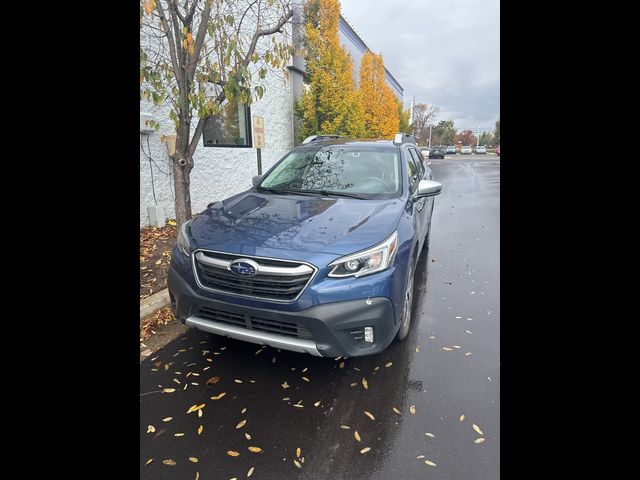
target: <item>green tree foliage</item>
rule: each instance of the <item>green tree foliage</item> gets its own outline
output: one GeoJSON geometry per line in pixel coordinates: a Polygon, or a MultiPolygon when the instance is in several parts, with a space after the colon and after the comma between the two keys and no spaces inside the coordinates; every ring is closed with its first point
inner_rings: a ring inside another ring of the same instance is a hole
{"type": "Polygon", "coordinates": [[[304,6],[305,35],[306,87],[296,106],[296,113],[300,121],[299,140],[313,134],[336,134],[353,137],[361,137],[365,135],[363,108],[355,88],[352,74],[353,68],[350,56],[340,43],[338,35],[340,4],[338,0],[308,0],[304,6]]]}
{"type": "Polygon", "coordinates": [[[140,96],[156,105],[167,105],[176,131],[175,152],[172,156],[175,191],[175,208],[178,225],[191,218],[190,173],[193,167],[193,156],[202,136],[205,119],[220,112],[226,102],[250,103],[264,94],[266,88],[261,82],[266,76],[268,69],[284,69],[291,54],[290,42],[282,35],[282,29],[293,15],[289,0],[140,0],[140,96]],[[270,42],[257,43],[264,38],[270,38],[270,42]]]}
{"type": "Polygon", "coordinates": [[[411,133],[411,128],[409,123],[410,121],[410,110],[405,109],[403,104],[396,96],[397,112],[399,120],[399,132],[407,133],[411,133]]]}
{"type": "Polygon", "coordinates": [[[500,119],[498,119],[495,124],[494,139],[494,144],[497,146],[501,145],[500,144],[500,119]]]}
{"type": "Polygon", "coordinates": [[[443,120],[438,123],[433,129],[432,134],[432,145],[454,145],[456,133],[453,120],[443,120]]]}

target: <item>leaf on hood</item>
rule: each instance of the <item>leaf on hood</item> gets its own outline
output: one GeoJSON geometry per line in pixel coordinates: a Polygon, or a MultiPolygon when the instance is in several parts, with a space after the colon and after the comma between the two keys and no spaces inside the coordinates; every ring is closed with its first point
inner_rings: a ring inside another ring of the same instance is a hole
{"type": "Polygon", "coordinates": [[[164,422],[168,422],[172,420],[172,417],[166,417],[161,420],[164,422]]]}
{"type": "Polygon", "coordinates": [[[480,437],[480,438],[475,439],[474,442],[474,443],[478,444],[481,443],[485,441],[485,438],[480,437]]]}
{"type": "Polygon", "coordinates": [[[357,441],[360,442],[361,442],[361,438],[357,430],[354,431],[354,436],[357,441]]]}
{"type": "Polygon", "coordinates": [[[216,376],[209,378],[206,383],[208,385],[215,384],[219,382],[220,381],[220,377],[216,376]]]}
{"type": "Polygon", "coordinates": [[[152,433],[156,431],[155,427],[152,425],[148,425],[148,428],[146,433],[152,433]]]}
{"type": "Polygon", "coordinates": [[[360,450],[361,455],[362,454],[364,454],[370,451],[372,449],[369,447],[365,447],[360,450]]]}
{"type": "Polygon", "coordinates": [[[197,413],[198,413],[198,417],[201,418],[203,414],[203,412],[201,408],[197,413]]]}
{"type": "Polygon", "coordinates": [[[239,384],[243,383],[242,380],[236,379],[234,379],[235,384],[236,383],[240,383],[239,384]]]}
{"type": "Polygon", "coordinates": [[[350,429],[350,426],[346,425],[340,425],[340,428],[343,429],[350,429]]]}
{"type": "Polygon", "coordinates": [[[465,416],[464,414],[460,416],[459,419],[461,422],[464,421],[465,416]]]}
{"type": "Polygon", "coordinates": [[[296,457],[298,457],[298,459],[301,455],[301,451],[300,447],[297,447],[296,452],[296,457]]]}
{"type": "Polygon", "coordinates": [[[245,432],[245,434],[244,435],[247,440],[251,440],[252,436],[251,438],[251,435],[245,432]]]}
{"type": "Polygon", "coordinates": [[[251,467],[247,473],[247,477],[251,477],[251,475],[252,475],[254,471],[254,467],[251,467]]]}
{"type": "Polygon", "coordinates": [[[395,413],[400,415],[402,413],[395,407],[392,408],[392,409],[395,413]]]}
{"type": "Polygon", "coordinates": [[[229,450],[229,451],[226,452],[228,456],[235,457],[241,456],[239,452],[229,450]]]}
{"type": "Polygon", "coordinates": [[[171,466],[175,466],[176,464],[176,462],[174,460],[170,459],[165,459],[164,461],[163,459],[163,464],[171,466]]]}
{"type": "Polygon", "coordinates": [[[342,369],[345,367],[345,363],[344,361],[339,364],[339,368],[342,369]]]}
{"type": "Polygon", "coordinates": [[[189,408],[187,412],[187,414],[196,411],[198,411],[205,407],[205,405],[204,403],[199,405],[194,405],[189,408]]]}
{"type": "Polygon", "coordinates": [[[416,410],[415,405],[411,405],[409,409],[410,413],[415,414],[416,412],[416,410]]]}
{"type": "Polygon", "coordinates": [[[165,388],[161,391],[164,393],[172,393],[176,391],[176,389],[174,388],[165,388]]]}
{"type": "Polygon", "coordinates": [[[375,420],[375,418],[370,412],[366,411],[364,412],[371,420],[375,420]]]}
{"type": "Polygon", "coordinates": [[[193,463],[198,463],[198,458],[196,457],[189,457],[189,461],[191,461],[193,463]]]}
{"type": "Polygon", "coordinates": [[[289,388],[289,386],[287,382],[286,381],[282,384],[281,385],[283,389],[289,388]]]}
{"type": "Polygon", "coordinates": [[[389,362],[385,364],[386,369],[387,368],[392,366],[393,364],[393,362],[389,362]]]}
{"type": "Polygon", "coordinates": [[[435,438],[435,435],[431,433],[427,432],[425,432],[425,436],[426,435],[432,438],[435,438]]]}
{"type": "Polygon", "coordinates": [[[415,458],[417,459],[421,459],[425,457],[424,455],[420,455],[415,458]]]}
{"type": "Polygon", "coordinates": [[[240,421],[236,426],[235,428],[238,429],[242,428],[247,422],[245,418],[244,420],[240,421]]]}
{"type": "Polygon", "coordinates": [[[295,459],[293,461],[296,467],[300,469],[302,469],[302,465],[295,459]]]}
{"type": "Polygon", "coordinates": [[[153,462],[153,458],[151,458],[147,460],[145,464],[146,465],[148,465],[153,462]]]}
{"type": "Polygon", "coordinates": [[[213,400],[218,400],[225,396],[226,394],[226,392],[223,392],[216,396],[210,397],[213,400]]]}
{"type": "Polygon", "coordinates": [[[321,401],[318,401],[314,403],[314,406],[317,407],[320,405],[321,401]]]}
{"type": "Polygon", "coordinates": [[[350,386],[351,387],[355,387],[357,384],[357,382],[353,382],[355,383],[351,383],[350,386]]]}
{"type": "Polygon", "coordinates": [[[442,347],[442,350],[447,351],[452,351],[453,349],[449,347],[442,347]]]}
{"type": "Polygon", "coordinates": [[[435,467],[436,465],[435,463],[430,460],[424,460],[425,464],[435,467]]]}
{"type": "Polygon", "coordinates": [[[201,434],[203,430],[203,426],[201,425],[199,426],[197,431],[198,435],[202,435],[201,434]]]}
{"type": "Polygon", "coordinates": [[[181,433],[174,433],[174,436],[179,437],[184,436],[184,433],[180,432],[181,433]]]}
{"type": "Polygon", "coordinates": [[[242,409],[241,414],[244,414],[246,412],[247,408],[246,407],[242,409]]]}
{"type": "Polygon", "coordinates": [[[472,424],[473,429],[478,433],[478,434],[483,435],[483,433],[479,427],[475,424],[472,424]]]}
{"type": "Polygon", "coordinates": [[[199,480],[200,476],[199,472],[197,470],[195,480],[199,480]]]}
{"type": "Polygon", "coordinates": [[[362,380],[362,384],[365,389],[368,389],[368,383],[367,381],[363,376],[362,380]]]}
{"type": "Polygon", "coordinates": [[[248,450],[254,453],[258,453],[262,452],[262,449],[260,447],[254,446],[250,446],[249,445],[248,450]]]}
{"type": "Polygon", "coordinates": [[[302,379],[307,382],[311,382],[310,381],[307,377],[303,376],[302,375],[302,379]]]}

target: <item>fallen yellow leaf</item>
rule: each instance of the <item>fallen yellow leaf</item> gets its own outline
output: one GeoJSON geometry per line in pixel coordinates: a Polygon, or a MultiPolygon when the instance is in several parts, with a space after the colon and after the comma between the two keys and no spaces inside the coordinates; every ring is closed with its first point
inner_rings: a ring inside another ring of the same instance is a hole
{"type": "Polygon", "coordinates": [[[350,429],[350,426],[344,425],[340,425],[340,428],[345,429],[350,429]]]}
{"type": "Polygon", "coordinates": [[[244,414],[246,411],[247,410],[246,407],[242,409],[241,414],[244,414]]]}
{"type": "Polygon", "coordinates": [[[199,472],[197,470],[195,480],[199,480],[200,476],[199,472]]]}
{"type": "Polygon", "coordinates": [[[246,433],[244,434],[246,439],[248,440],[252,440],[250,439],[252,438],[250,434],[246,433]]]}
{"type": "Polygon", "coordinates": [[[259,447],[254,446],[250,446],[249,445],[248,450],[254,453],[259,453],[263,450],[259,447]]]}
{"type": "Polygon", "coordinates": [[[163,459],[163,464],[171,466],[175,466],[176,464],[176,462],[174,460],[170,459],[165,459],[164,461],[163,459]]]}
{"type": "Polygon", "coordinates": [[[287,382],[286,381],[282,384],[281,385],[283,389],[289,388],[289,386],[287,382]]]}
{"type": "Polygon", "coordinates": [[[393,407],[393,411],[398,414],[402,414],[401,413],[396,407],[393,407]]]}
{"type": "Polygon", "coordinates": [[[175,433],[174,436],[179,437],[184,436],[184,433],[175,433]]]}
{"type": "Polygon", "coordinates": [[[310,381],[307,377],[303,376],[302,375],[302,379],[305,381],[310,382],[310,381]]]}
{"type": "Polygon", "coordinates": [[[203,430],[203,426],[201,424],[198,428],[197,432],[199,436],[201,434],[203,430]]]}
{"type": "Polygon", "coordinates": [[[447,351],[452,351],[452,348],[448,347],[442,347],[442,350],[447,351]]]}
{"type": "Polygon", "coordinates": [[[301,451],[300,447],[297,447],[296,452],[296,457],[300,457],[301,455],[301,451]]]}
{"type": "Polygon", "coordinates": [[[197,411],[198,413],[198,417],[201,418],[203,414],[203,413],[202,409],[201,409],[197,411]]]}
{"type": "Polygon", "coordinates": [[[476,424],[473,424],[472,426],[473,428],[478,434],[483,435],[483,433],[480,429],[476,424]]]}
{"type": "Polygon", "coordinates": [[[465,417],[464,413],[463,416],[462,414],[459,418],[460,421],[463,421],[465,417]]]}
{"type": "Polygon", "coordinates": [[[198,458],[194,457],[189,457],[189,461],[194,462],[192,463],[196,463],[198,462],[198,458]]]}
{"type": "Polygon", "coordinates": [[[247,473],[247,477],[251,477],[251,475],[252,475],[254,471],[254,467],[251,467],[247,473]]]}
{"type": "Polygon", "coordinates": [[[420,459],[424,458],[424,455],[420,455],[416,457],[416,459],[420,459]]]}
{"type": "Polygon", "coordinates": [[[219,394],[219,395],[211,397],[212,400],[218,400],[225,396],[226,394],[226,392],[223,392],[219,394]]]}
{"type": "Polygon", "coordinates": [[[236,425],[236,427],[234,428],[238,429],[242,428],[246,423],[247,422],[246,419],[241,421],[236,425]]]}
{"type": "Polygon", "coordinates": [[[371,420],[375,420],[375,418],[370,412],[366,411],[364,412],[371,420]]]}
{"type": "Polygon", "coordinates": [[[156,431],[155,427],[152,425],[148,425],[148,428],[146,433],[152,433],[156,431]]]}
{"type": "Polygon", "coordinates": [[[425,462],[427,465],[434,466],[435,468],[436,464],[435,463],[429,460],[425,460],[425,462]]]}
{"type": "Polygon", "coordinates": [[[318,401],[314,403],[314,406],[317,407],[319,406],[321,402],[319,401],[318,401]]]}
{"type": "Polygon", "coordinates": [[[294,459],[293,461],[294,463],[297,468],[302,469],[302,465],[298,461],[294,459]]]}
{"type": "Polygon", "coordinates": [[[361,442],[361,438],[357,430],[355,432],[354,430],[354,435],[355,439],[359,442],[361,442]]]}
{"type": "Polygon", "coordinates": [[[427,432],[425,432],[425,436],[426,435],[430,437],[435,438],[435,435],[431,433],[427,432]]]}
{"type": "Polygon", "coordinates": [[[486,439],[481,437],[474,440],[474,443],[478,444],[484,442],[485,440],[486,439]]]}
{"type": "Polygon", "coordinates": [[[153,462],[153,458],[151,458],[147,460],[145,464],[146,465],[148,465],[153,462]]]}
{"type": "Polygon", "coordinates": [[[161,391],[164,393],[172,393],[176,391],[176,389],[174,388],[165,388],[161,391]]]}
{"type": "Polygon", "coordinates": [[[368,389],[368,383],[367,381],[363,376],[362,380],[362,384],[365,389],[368,389]]]}
{"type": "Polygon", "coordinates": [[[344,368],[345,364],[345,362],[341,362],[339,365],[339,368],[342,369],[344,368]]]}
{"type": "Polygon", "coordinates": [[[415,405],[411,405],[409,409],[409,411],[413,414],[417,413],[416,412],[416,410],[415,405]]]}
{"type": "Polygon", "coordinates": [[[369,447],[365,447],[359,451],[361,452],[359,453],[363,454],[368,452],[372,449],[369,447]]]}
{"type": "Polygon", "coordinates": [[[392,366],[393,363],[391,362],[387,362],[389,363],[385,364],[385,368],[386,366],[387,368],[391,366],[392,366]]]}
{"type": "Polygon", "coordinates": [[[232,457],[236,457],[240,455],[240,453],[235,451],[227,451],[226,454],[232,457]]]}
{"type": "Polygon", "coordinates": [[[168,422],[172,420],[172,417],[166,417],[161,420],[164,422],[168,422]]]}
{"type": "Polygon", "coordinates": [[[199,411],[200,409],[204,408],[205,404],[204,403],[199,405],[194,405],[188,409],[187,413],[191,413],[195,411],[199,411]]]}

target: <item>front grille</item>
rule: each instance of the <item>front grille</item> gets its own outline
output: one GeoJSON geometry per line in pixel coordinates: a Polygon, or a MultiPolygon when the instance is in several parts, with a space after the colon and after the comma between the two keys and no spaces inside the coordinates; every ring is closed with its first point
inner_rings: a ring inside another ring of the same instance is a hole
{"type": "Polygon", "coordinates": [[[278,301],[293,301],[300,295],[314,274],[316,270],[305,264],[298,262],[293,262],[213,252],[198,252],[195,256],[196,273],[199,281],[203,287],[232,294],[278,301]],[[227,268],[228,263],[241,258],[248,258],[256,262],[259,266],[257,275],[250,277],[243,277],[234,273],[227,268]],[[297,268],[305,271],[299,274],[292,274],[291,271],[297,268]],[[212,261],[216,264],[205,263],[212,261]]]}
{"type": "Polygon", "coordinates": [[[207,307],[200,307],[197,314],[204,319],[246,328],[251,330],[279,334],[301,339],[312,339],[311,331],[305,325],[296,323],[265,319],[247,315],[223,311],[207,307]]]}

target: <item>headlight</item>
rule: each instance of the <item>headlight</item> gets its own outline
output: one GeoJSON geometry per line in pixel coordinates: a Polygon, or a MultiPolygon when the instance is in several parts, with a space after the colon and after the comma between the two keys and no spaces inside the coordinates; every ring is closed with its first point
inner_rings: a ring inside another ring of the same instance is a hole
{"type": "Polygon", "coordinates": [[[178,236],[177,241],[177,247],[185,256],[189,256],[191,252],[191,246],[188,238],[187,231],[188,224],[193,220],[189,220],[181,225],[178,236]]]}
{"type": "Polygon", "coordinates": [[[394,232],[382,243],[364,251],[340,258],[328,265],[333,268],[328,275],[330,277],[345,277],[352,276],[356,278],[385,270],[393,264],[397,250],[397,232],[394,232]]]}

